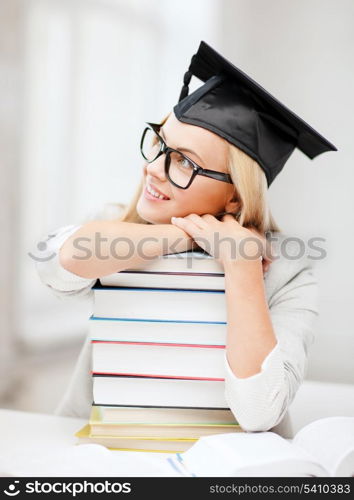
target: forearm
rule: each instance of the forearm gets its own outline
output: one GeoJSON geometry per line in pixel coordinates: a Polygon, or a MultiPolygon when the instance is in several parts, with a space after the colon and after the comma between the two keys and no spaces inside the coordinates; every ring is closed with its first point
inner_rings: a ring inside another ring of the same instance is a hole
{"type": "Polygon", "coordinates": [[[275,346],[277,341],[273,328],[266,298],[264,286],[262,264],[260,260],[244,260],[240,261],[231,261],[224,264],[225,276],[225,290],[227,309],[227,338],[226,349],[227,357],[230,367],[235,375],[240,378],[248,377],[260,372],[263,361],[275,346]]]}
{"type": "Polygon", "coordinates": [[[100,220],[85,224],[65,241],[60,251],[60,262],[65,269],[85,278],[98,278],[105,275],[146,264],[151,259],[164,254],[187,250],[189,238],[184,231],[170,224],[161,224],[151,225],[108,220],[104,221],[100,220]]]}

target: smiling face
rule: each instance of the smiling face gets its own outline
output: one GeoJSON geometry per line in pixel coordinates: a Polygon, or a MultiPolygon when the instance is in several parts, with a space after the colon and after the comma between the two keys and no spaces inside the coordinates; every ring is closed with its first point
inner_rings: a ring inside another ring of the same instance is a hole
{"type": "MultiPolygon", "coordinates": [[[[208,214],[214,215],[223,211],[234,211],[237,205],[232,199],[235,191],[234,186],[231,184],[200,175],[196,176],[188,189],[182,189],[171,184],[166,176],[164,168],[165,154],[161,156],[151,163],[145,163],[143,167],[144,179],[143,190],[136,207],[139,216],[148,222],[157,224],[170,223],[172,216],[181,217],[194,213],[199,215],[208,214]],[[163,194],[165,199],[157,198],[148,193],[146,188],[150,186],[155,191],[163,194]]],[[[228,143],[223,139],[210,131],[200,127],[180,122],[172,112],[159,132],[168,146],[182,152],[197,164],[204,168],[227,173],[228,143]]]]}

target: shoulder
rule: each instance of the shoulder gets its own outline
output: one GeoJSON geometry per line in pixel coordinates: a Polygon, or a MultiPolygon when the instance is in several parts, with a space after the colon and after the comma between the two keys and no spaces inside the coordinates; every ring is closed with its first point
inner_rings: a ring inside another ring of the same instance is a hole
{"type": "Polygon", "coordinates": [[[267,293],[269,299],[280,290],[290,288],[298,287],[302,285],[313,285],[314,289],[317,285],[316,268],[316,262],[321,254],[319,247],[315,248],[309,239],[304,237],[292,235],[288,233],[278,232],[267,233],[267,239],[271,246],[272,263],[265,279],[265,285],[267,293]]]}

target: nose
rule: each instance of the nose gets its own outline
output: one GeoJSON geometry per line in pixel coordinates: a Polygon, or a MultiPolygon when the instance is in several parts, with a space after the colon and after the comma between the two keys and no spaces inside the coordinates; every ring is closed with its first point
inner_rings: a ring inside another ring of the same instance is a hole
{"type": "Polygon", "coordinates": [[[165,155],[163,154],[156,159],[152,162],[146,164],[146,174],[159,179],[161,182],[166,181],[165,169],[164,164],[165,166],[165,155]]]}

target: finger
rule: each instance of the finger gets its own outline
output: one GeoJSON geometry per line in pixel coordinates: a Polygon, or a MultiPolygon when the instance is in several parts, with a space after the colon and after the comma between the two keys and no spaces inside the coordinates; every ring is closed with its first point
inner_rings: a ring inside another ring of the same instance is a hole
{"type": "Polygon", "coordinates": [[[189,234],[189,235],[193,237],[199,234],[200,232],[200,228],[191,220],[186,218],[178,217],[172,217],[171,219],[171,223],[179,227],[189,234]]]}
{"type": "Polygon", "coordinates": [[[263,273],[267,273],[269,271],[271,264],[271,262],[267,261],[262,261],[263,273]]]}
{"type": "Polygon", "coordinates": [[[200,229],[203,229],[207,227],[207,224],[205,220],[200,216],[196,214],[192,213],[183,218],[186,219],[190,220],[196,224],[200,229]]]}
{"type": "Polygon", "coordinates": [[[272,262],[272,255],[269,250],[269,241],[257,231],[255,230],[251,230],[251,231],[255,236],[258,240],[257,245],[262,257],[262,264],[267,270],[269,267],[272,262]]]}
{"type": "Polygon", "coordinates": [[[263,258],[267,260],[267,261],[271,263],[274,259],[275,255],[273,252],[273,246],[271,241],[269,241],[267,237],[259,232],[251,229],[251,231],[255,233],[260,239],[262,243],[262,250],[263,248],[262,254],[263,258]]]}
{"type": "Polygon", "coordinates": [[[266,251],[263,251],[262,257],[264,264],[268,270],[269,267],[272,263],[272,261],[267,254],[266,251]]]}
{"type": "Polygon", "coordinates": [[[269,260],[273,261],[278,260],[280,256],[279,249],[280,248],[276,247],[274,242],[267,240],[267,251],[266,255],[269,260]]]}
{"type": "Polygon", "coordinates": [[[204,220],[208,222],[217,221],[216,217],[208,213],[206,214],[204,214],[200,217],[204,220]]]}
{"type": "Polygon", "coordinates": [[[268,268],[265,262],[266,261],[262,261],[262,268],[263,274],[267,273],[268,272],[268,268]]]}
{"type": "Polygon", "coordinates": [[[225,214],[222,218],[222,222],[226,222],[233,221],[237,222],[235,217],[233,215],[229,214],[225,214]]]}
{"type": "Polygon", "coordinates": [[[273,252],[273,248],[271,244],[272,243],[267,240],[266,239],[265,251],[264,255],[268,262],[271,263],[273,262],[275,255],[273,252]]]}

